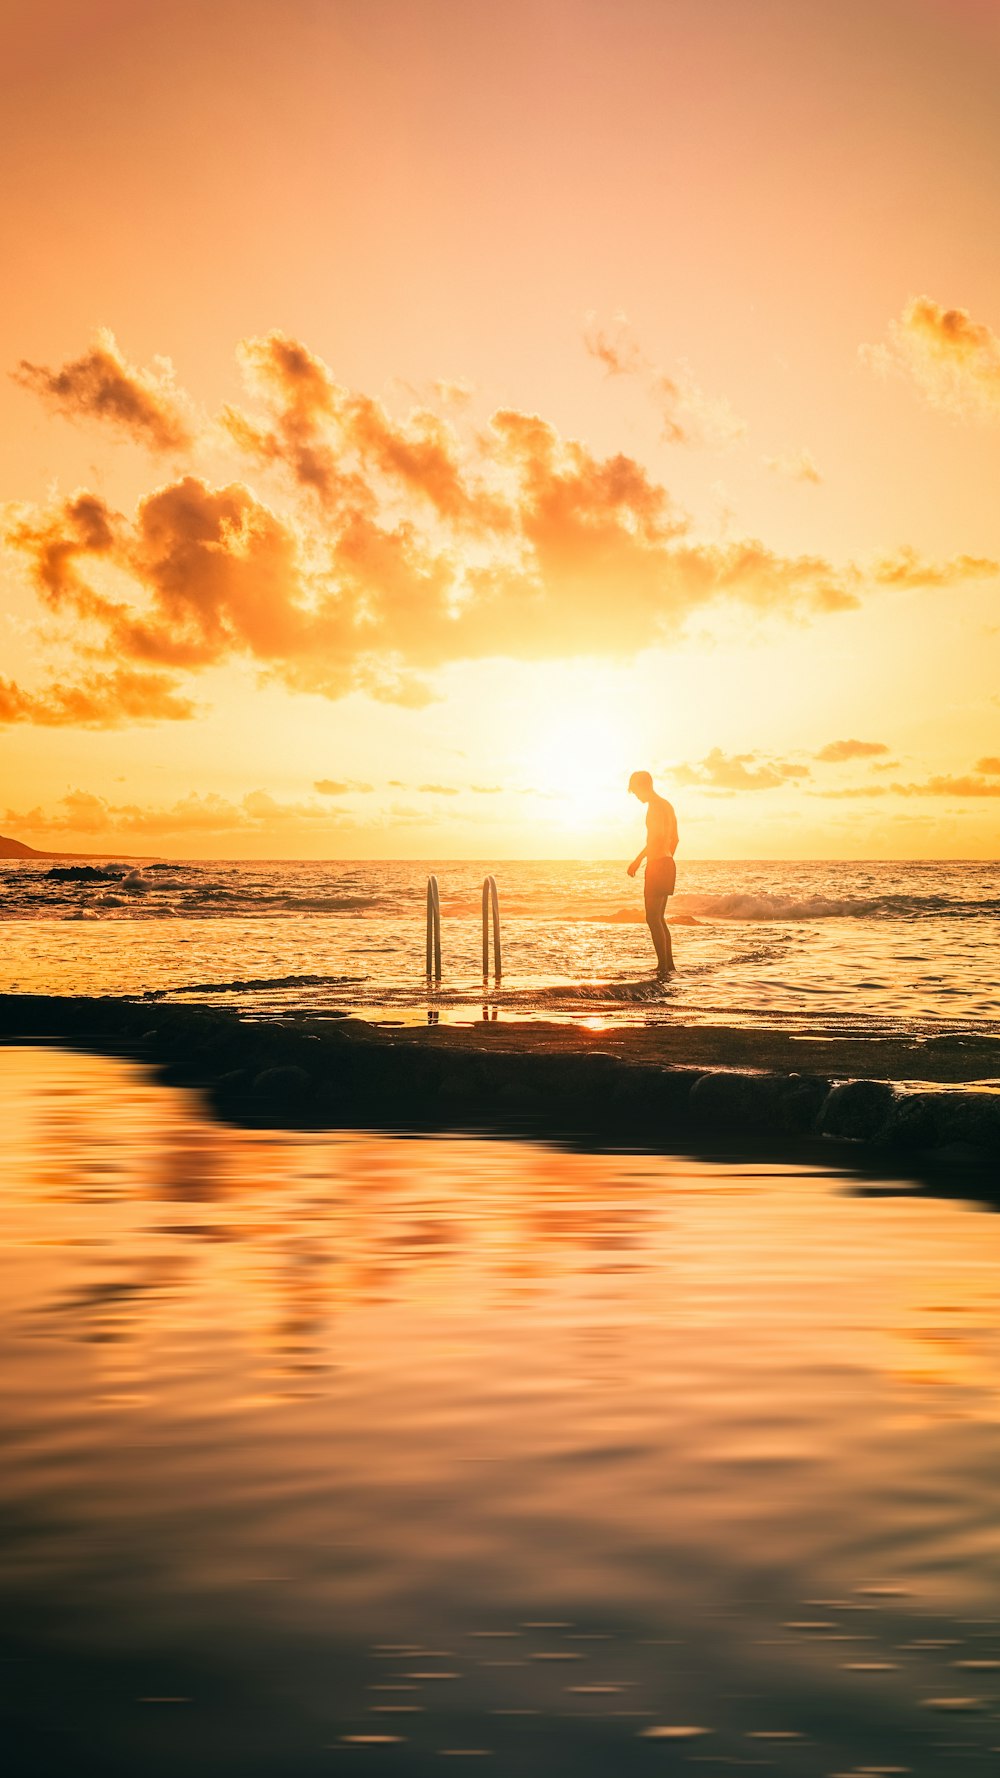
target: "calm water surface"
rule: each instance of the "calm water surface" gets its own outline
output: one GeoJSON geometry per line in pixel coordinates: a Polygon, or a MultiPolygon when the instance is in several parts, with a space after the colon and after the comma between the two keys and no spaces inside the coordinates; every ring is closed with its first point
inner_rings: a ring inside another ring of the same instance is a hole
{"type": "Polygon", "coordinates": [[[904,1180],[864,1185],[832,1172],[582,1153],[504,1142],[231,1131],[209,1121],[194,1095],[158,1086],[132,1064],[29,1049],[0,1050],[0,1375],[0,1641],[5,1769],[16,1775],[420,1774],[468,1768],[521,1775],[676,1774],[996,1773],[1000,1733],[1000,1220],[972,1204],[923,1197],[904,1180]]]}

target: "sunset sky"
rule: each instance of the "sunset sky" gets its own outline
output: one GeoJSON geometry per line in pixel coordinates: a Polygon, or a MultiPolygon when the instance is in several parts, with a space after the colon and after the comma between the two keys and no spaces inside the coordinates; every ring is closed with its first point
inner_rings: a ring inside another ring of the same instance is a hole
{"type": "Polygon", "coordinates": [[[4,299],[0,309],[0,831],[46,848],[269,857],[629,857],[640,825],[627,775],[646,766],[676,806],[688,857],[997,857],[1000,845],[1000,7],[988,0],[347,0],[13,1],[0,71],[4,299]]]}

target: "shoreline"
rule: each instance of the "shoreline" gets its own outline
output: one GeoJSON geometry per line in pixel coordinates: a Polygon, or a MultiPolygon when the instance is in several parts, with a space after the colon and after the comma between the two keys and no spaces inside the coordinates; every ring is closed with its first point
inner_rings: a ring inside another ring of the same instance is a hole
{"type": "Polygon", "coordinates": [[[246,1019],[230,1009],[110,997],[0,995],[0,1044],[47,1042],[126,1056],[152,1066],[165,1082],[202,1089],[213,1112],[226,1121],[255,1127],[374,1128],[416,1133],[457,1131],[595,1141],[603,1145],[664,1150],[750,1144],[780,1158],[820,1153],[824,1158],[941,1171],[975,1169],[1000,1185],[1000,1039],[955,1036],[920,1040],[893,1038],[803,1038],[777,1031],[711,1026],[593,1028],[539,1023],[384,1028],[352,1017],[246,1019]]]}

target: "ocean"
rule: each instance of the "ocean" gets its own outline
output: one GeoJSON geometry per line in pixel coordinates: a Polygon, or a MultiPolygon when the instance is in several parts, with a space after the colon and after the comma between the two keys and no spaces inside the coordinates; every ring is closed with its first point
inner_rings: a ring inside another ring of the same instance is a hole
{"type": "Polygon", "coordinates": [[[356,1014],[386,1023],[541,1018],[603,1025],[626,1022],[724,1023],[825,1033],[1000,1033],[1000,862],[681,862],[669,910],[678,974],[669,984],[656,983],[639,882],[627,879],[623,862],[180,862],[88,866],[17,860],[0,865],[0,991],[171,996],[240,1007],[248,1014],[356,1014]],[[496,874],[501,910],[503,977],[484,991],[481,956],[481,886],[487,869],[496,874]],[[425,899],[429,870],[440,880],[443,979],[429,987],[425,969],[425,899]]]}

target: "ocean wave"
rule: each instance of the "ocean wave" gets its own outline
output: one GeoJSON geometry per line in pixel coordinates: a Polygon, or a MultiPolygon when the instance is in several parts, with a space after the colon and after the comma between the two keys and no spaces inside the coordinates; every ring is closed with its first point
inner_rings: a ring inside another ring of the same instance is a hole
{"type": "MultiPolygon", "coordinates": [[[[15,860],[0,869],[0,911],[5,918],[58,918],[84,909],[120,920],[321,920],[331,917],[385,925],[389,919],[423,933],[426,866],[394,864],[231,864],[224,860],[46,864],[15,860]]],[[[682,866],[679,892],[669,903],[668,920],[680,927],[705,924],[806,926],[826,922],[996,921],[1000,916],[1000,876],[996,865],[904,865],[803,863],[682,866]]],[[[497,868],[502,924],[518,943],[534,943],[528,930],[545,924],[584,934],[584,927],[638,928],[645,919],[640,884],[628,888],[621,868],[607,866],[511,864],[497,868]]],[[[479,926],[481,867],[447,863],[437,866],[445,927],[479,926]]]]}
{"type": "Polygon", "coordinates": [[[243,978],[222,982],[203,982],[147,991],[143,997],[148,1000],[159,999],[194,993],[234,993],[281,988],[312,986],[357,986],[368,979],[367,975],[351,976],[339,974],[291,974],[277,977],[243,978]]]}
{"type": "Polygon", "coordinates": [[[808,895],[800,898],[762,893],[731,892],[723,895],[679,895],[670,907],[708,919],[740,921],[809,921],[842,918],[912,919],[929,916],[1000,917],[1000,899],[961,900],[943,896],[894,895],[869,898],[808,895]]]}

